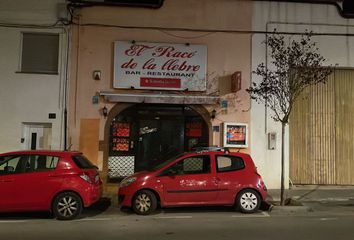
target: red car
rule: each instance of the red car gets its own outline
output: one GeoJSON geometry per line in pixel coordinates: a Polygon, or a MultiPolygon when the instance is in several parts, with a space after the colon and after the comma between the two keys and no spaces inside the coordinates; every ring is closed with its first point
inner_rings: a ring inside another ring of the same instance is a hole
{"type": "Polygon", "coordinates": [[[58,151],[19,151],[1,154],[0,155],[0,212],[42,211],[51,211],[58,219],[65,220],[73,219],[80,215],[83,208],[91,205],[100,199],[102,191],[102,184],[97,169],[85,156],[78,152],[58,151]]]}
{"type": "Polygon", "coordinates": [[[163,207],[201,205],[219,205],[236,206],[242,213],[252,213],[258,210],[262,201],[266,199],[266,187],[261,177],[257,172],[254,162],[248,154],[238,153],[232,153],[225,149],[209,150],[202,149],[195,152],[187,153],[183,154],[159,164],[149,171],[139,172],[124,179],[120,184],[118,195],[119,204],[123,207],[132,207],[137,214],[144,215],[150,214],[159,206],[163,207]]]}

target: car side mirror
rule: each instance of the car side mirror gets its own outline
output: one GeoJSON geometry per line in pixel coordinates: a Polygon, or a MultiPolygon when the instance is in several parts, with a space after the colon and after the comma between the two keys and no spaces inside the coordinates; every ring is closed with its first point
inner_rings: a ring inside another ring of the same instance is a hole
{"type": "Polygon", "coordinates": [[[173,176],[177,174],[177,171],[175,169],[171,168],[167,171],[167,175],[169,176],[173,176]]]}

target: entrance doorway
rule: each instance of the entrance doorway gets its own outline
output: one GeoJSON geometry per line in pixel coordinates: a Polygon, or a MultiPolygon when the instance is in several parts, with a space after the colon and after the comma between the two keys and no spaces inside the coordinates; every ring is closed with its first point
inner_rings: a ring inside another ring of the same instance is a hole
{"type": "Polygon", "coordinates": [[[135,170],[142,170],[146,169],[150,166],[154,165],[168,159],[173,156],[184,151],[184,137],[183,139],[184,124],[183,119],[161,119],[158,116],[157,119],[143,119],[139,120],[139,133],[137,151],[137,159],[140,159],[136,163],[135,170]]]}
{"type": "Polygon", "coordinates": [[[50,149],[51,147],[52,123],[23,123],[22,127],[23,129],[22,145],[23,147],[22,148],[26,150],[37,150],[50,149]]]}
{"type": "Polygon", "coordinates": [[[202,117],[189,106],[181,105],[151,104],[137,104],[119,113],[111,122],[108,167],[108,175],[110,181],[115,181],[133,173],[139,171],[146,170],[183,152],[188,151],[195,147],[202,146],[208,146],[209,138],[208,126],[202,117]]]}

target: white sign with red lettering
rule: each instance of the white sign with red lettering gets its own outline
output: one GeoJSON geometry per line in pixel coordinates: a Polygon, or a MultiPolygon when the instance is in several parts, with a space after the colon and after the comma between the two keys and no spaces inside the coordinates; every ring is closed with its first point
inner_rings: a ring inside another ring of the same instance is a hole
{"type": "Polygon", "coordinates": [[[206,85],[207,46],[203,45],[172,44],[166,43],[130,42],[124,41],[115,41],[114,68],[114,73],[113,88],[120,88],[149,89],[172,90],[205,91],[206,85]]]}

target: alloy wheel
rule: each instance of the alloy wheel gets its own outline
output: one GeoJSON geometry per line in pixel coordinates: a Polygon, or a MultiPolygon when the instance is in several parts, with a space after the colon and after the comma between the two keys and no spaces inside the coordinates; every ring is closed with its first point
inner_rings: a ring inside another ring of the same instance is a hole
{"type": "Polygon", "coordinates": [[[140,190],[135,196],[132,203],[133,210],[138,214],[141,215],[147,215],[154,211],[157,207],[157,200],[156,196],[152,191],[148,190],[140,190]]]}
{"type": "Polygon", "coordinates": [[[70,217],[74,215],[78,209],[78,202],[74,198],[70,196],[67,196],[60,199],[57,206],[57,209],[60,214],[61,215],[67,218],[68,217],[70,217]]]}
{"type": "Polygon", "coordinates": [[[81,214],[83,207],[81,199],[78,195],[72,192],[66,192],[59,194],[55,199],[53,205],[53,211],[56,217],[61,220],[70,220],[75,218],[81,214]]]}
{"type": "Polygon", "coordinates": [[[140,212],[145,212],[149,211],[149,210],[151,206],[151,199],[145,194],[140,194],[142,195],[138,195],[135,201],[136,207],[140,212]]]}

